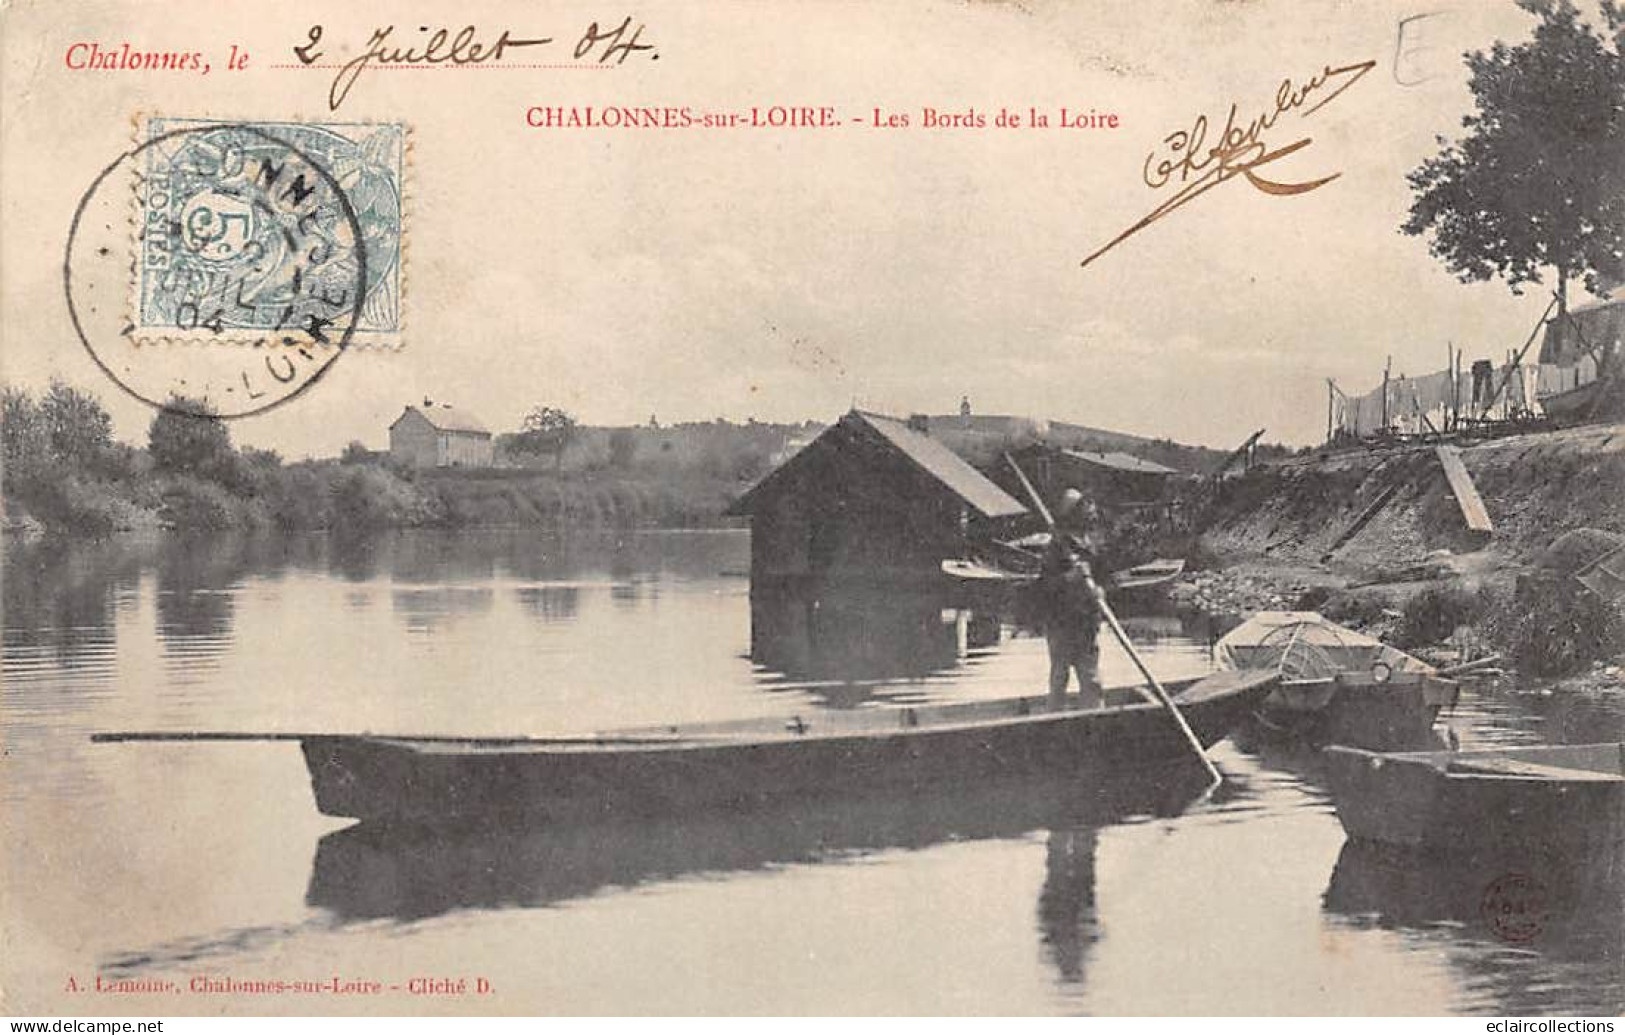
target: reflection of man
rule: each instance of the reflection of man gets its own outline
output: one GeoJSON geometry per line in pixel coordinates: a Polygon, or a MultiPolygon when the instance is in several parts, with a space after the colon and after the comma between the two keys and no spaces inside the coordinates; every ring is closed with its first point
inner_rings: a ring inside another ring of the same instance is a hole
{"type": "Polygon", "coordinates": [[[1089,949],[1099,938],[1099,925],[1096,913],[1096,859],[1098,831],[1091,827],[1053,829],[1050,833],[1046,847],[1045,879],[1038,902],[1040,937],[1065,983],[1076,984],[1083,982],[1089,949]]]}
{"type": "MultiPolygon", "coordinates": [[[[1072,674],[1077,674],[1081,706],[1088,708],[1098,707],[1103,703],[1098,677],[1098,654],[1097,635],[1099,615],[1091,579],[1089,553],[1081,541],[1057,528],[1045,550],[1037,586],[1038,615],[1047,640],[1050,659],[1049,693],[1053,704],[1063,703],[1072,674]]],[[[1075,490],[1067,490],[1055,511],[1058,520],[1075,508],[1082,496],[1075,490]]]]}

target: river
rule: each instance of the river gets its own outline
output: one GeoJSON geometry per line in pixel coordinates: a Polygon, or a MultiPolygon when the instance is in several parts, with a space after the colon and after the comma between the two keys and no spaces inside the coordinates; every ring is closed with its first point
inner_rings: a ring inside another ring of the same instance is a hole
{"type": "MultiPolygon", "coordinates": [[[[528,532],[409,532],[350,542],[319,536],[118,539],[100,543],[7,542],[4,567],[3,780],[6,945],[0,973],[12,1013],[601,1013],[1594,1014],[1625,1010],[1625,917],[1618,861],[1554,883],[1543,930],[1518,945],[1498,940],[1477,912],[1489,874],[1467,866],[1395,861],[1346,846],[1312,751],[1242,732],[1212,751],[1227,780],[1215,795],[1194,801],[1175,787],[1026,783],[673,821],[627,821],[438,838],[372,833],[317,814],[296,744],[91,745],[92,731],[121,729],[524,734],[1001,696],[1041,689],[1048,663],[1042,642],[988,617],[917,599],[883,606],[751,609],[746,533],[655,533],[564,539],[528,532]]],[[[1471,685],[1449,720],[1462,744],[1625,739],[1625,701],[1471,685]]],[[[1209,631],[1163,616],[1127,622],[1163,677],[1206,670],[1209,631]]],[[[1101,662],[1106,683],[1132,682],[1128,658],[1108,645],[1101,662]]]]}

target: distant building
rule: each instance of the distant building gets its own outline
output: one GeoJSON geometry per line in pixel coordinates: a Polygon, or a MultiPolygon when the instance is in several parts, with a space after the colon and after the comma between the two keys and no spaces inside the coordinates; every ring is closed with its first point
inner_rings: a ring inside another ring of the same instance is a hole
{"type": "Polygon", "coordinates": [[[1179,474],[1174,469],[1121,452],[1103,452],[1058,448],[1036,443],[1012,454],[1046,499],[1056,499],[1068,488],[1076,489],[1099,506],[1115,507],[1143,505],[1161,502],[1166,496],[1169,484],[1179,474]]]}
{"type": "Polygon", "coordinates": [[[492,434],[476,417],[445,404],[436,404],[425,398],[422,407],[409,405],[389,428],[391,458],[401,463],[420,468],[463,467],[490,467],[494,461],[492,434]]]}
{"type": "Polygon", "coordinates": [[[941,560],[966,555],[968,540],[990,533],[1028,509],[938,440],[894,418],[852,410],[733,503],[728,513],[752,518],[752,589],[846,581],[933,581],[941,578],[941,560]]]}

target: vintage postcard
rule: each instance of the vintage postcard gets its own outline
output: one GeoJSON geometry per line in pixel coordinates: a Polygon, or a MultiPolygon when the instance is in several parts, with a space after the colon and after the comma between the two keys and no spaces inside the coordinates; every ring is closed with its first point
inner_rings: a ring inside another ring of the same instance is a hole
{"type": "Polygon", "coordinates": [[[13,0],[0,8],[0,404],[4,515],[0,735],[0,1014],[30,1017],[304,1015],[1619,1015],[1625,995],[1625,12],[1603,0],[906,0],[902,2],[313,4],[13,0]]]}

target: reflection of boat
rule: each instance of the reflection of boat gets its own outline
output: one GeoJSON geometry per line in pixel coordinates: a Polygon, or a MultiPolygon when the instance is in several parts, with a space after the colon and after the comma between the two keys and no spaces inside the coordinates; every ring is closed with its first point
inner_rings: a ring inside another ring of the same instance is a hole
{"type": "Polygon", "coordinates": [[[1327,776],[1342,824],[1350,838],[1429,850],[1464,852],[1488,847],[1530,846],[1560,853],[1625,842],[1625,743],[1515,747],[1457,752],[1439,751],[1380,753],[1333,746],[1325,752],[1327,776]]]}
{"type": "Polygon", "coordinates": [[[1282,679],[1263,704],[1259,717],[1267,724],[1337,743],[1379,749],[1415,747],[1426,741],[1440,709],[1455,702],[1458,688],[1454,682],[1437,676],[1431,666],[1377,640],[1331,622],[1316,612],[1260,612],[1222,637],[1214,649],[1221,665],[1237,669],[1266,669],[1280,673],[1282,679]]]}
{"type": "MultiPolygon", "coordinates": [[[[452,824],[491,818],[552,818],[571,813],[659,812],[812,796],[845,788],[943,783],[1021,772],[1059,773],[1108,766],[1162,765],[1191,760],[1190,745],[1161,705],[1139,700],[1092,709],[1051,707],[1043,696],[925,706],[826,711],[802,716],[635,729],[591,736],[555,738],[433,738],[307,735],[300,738],[319,810],[330,815],[388,822],[452,824]]],[[[1172,685],[1187,721],[1205,748],[1227,735],[1266,695],[1275,677],[1259,673],[1220,673],[1198,681],[1172,685]]]]}
{"type": "Polygon", "coordinates": [[[615,816],[577,819],[544,827],[491,826],[452,832],[360,824],[328,834],[319,841],[307,894],[309,905],[330,910],[345,920],[420,919],[457,910],[537,907],[589,896],[608,888],[627,888],[699,874],[745,872],[783,865],[838,860],[879,851],[924,849],[942,843],[1021,837],[1038,830],[1088,830],[1133,818],[1177,815],[1205,790],[1205,775],[1195,766],[1147,776],[1143,773],[1084,780],[1074,777],[999,778],[956,789],[926,787],[900,792],[862,792],[816,800],[799,809],[702,810],[677,817],[615,816]]]}
{"type": "Polygon", "coordinates": [[[1354,841],[1344,843],[1322,901],[1327,912],[1352,919],[1370,918],[1383,927],[1434,931],[1449,930],[1487,939],[1515,941],[1527,933],[1545,955],[1605,962],[1616,956],[1625,936],[1625,866],[1617,859],[1587,854],[1561,860],[1498,850],[1476,857],[1437,857],[1354,841]],[[1498,888],[1517,889],[1527,908],[1522,916],[1499,911],[1518,903],[1498,888]]]}

